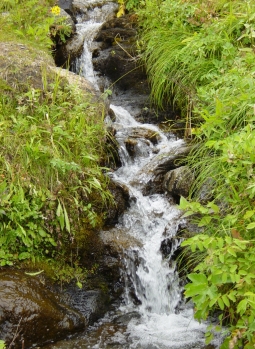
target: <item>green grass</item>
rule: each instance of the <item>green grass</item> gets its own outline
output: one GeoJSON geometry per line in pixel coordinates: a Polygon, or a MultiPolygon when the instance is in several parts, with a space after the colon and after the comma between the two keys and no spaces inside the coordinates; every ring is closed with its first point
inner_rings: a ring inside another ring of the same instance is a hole
{"type": "MultiPolygon", "coordinates": [[[[231,334],[223,343],[222,348],[237,348],[241,346],[247,349],[254,348],[255,329],[254,324],[255,296],[254,282],[255,272],[253,259],[254,247],[255,223],[254,197],[255,193],[254,174],[255,159],[254,155],[255,123],[254,100],[255,81],[254,77],[255,65],[255,4],[251,1],[241,1],[215,0],[206,2],[198,0],[168,0],[162,1],[150,0],[136,4],[141,27],[139,44],[143,46],[142,58],[146,65],[152,89],[152,98],[157,105],[162,108],[173,101],[183,111],[181,116],[187,125],[186,134],[190,136],[189,140],[197,145],[187,159],[197,177],[188,201],[182,199],[181,206],[186,212],[186,216],[194,215],[196,223],[202,228],[205,235],[198,235],[184,243],[196,254],[203,253],[203,261],[196,255],[197,262],[195,268],[197,276],[191,275],[190,282],[186,288],[186,295],[192,297],[196,305],[196,317],[201,320],[216,311],[219,316],[219,324],[229,324],[231,334]],[[208,198],[202,200],[201,190],[207,186],[208,198]]],[[[207,343],[213,338],[210,330],[207,335],[207,343]]]]}
{"type": "MultiPolygon", "coordinates": [[[[70,28],[65,25],[63,18],[52,12],[53,0],[3,0],[0,5],[0,41],[3,48],[8,50],[8,58],[1,51],[0,60],[1,73],[0,86],[1,90],[0,99],[0,266],[20,265],[25,262],[26,269],[44,265],[44,270],[53,269],[58,271],[54,278],[61,281],[69,281],[73,271],[73,276],[80,284],[82,272],[79,260],[79,249],[84,247],[88,238],[102,226],[106,209],[113,201],[108,188],[108,179],[103,173],[106,169],[102,166],[107,156],[104,142],[108,136],[104,126],[104,102],[89,93],[80,90],[76,83],[71,84],[50,67],[54,63],[50,53],[54,47],[55,34],[63,38],[70,35],[70,28]],[[41,67],[34,70],[34,62],[40,62],[41,67]]],[[[89,273],[84,269],[84,276],[89,273]]]]}

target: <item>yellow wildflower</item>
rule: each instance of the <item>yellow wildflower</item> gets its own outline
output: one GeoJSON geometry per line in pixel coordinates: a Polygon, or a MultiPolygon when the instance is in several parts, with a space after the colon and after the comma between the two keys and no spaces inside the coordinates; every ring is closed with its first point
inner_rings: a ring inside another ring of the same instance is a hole
{"type": "Polygon", "coordinates": [[[56,16],[60,15],[60,12],[61,10],[59,6],[53,6],[51,9],[52,14],[56,15],[56,16]]]}

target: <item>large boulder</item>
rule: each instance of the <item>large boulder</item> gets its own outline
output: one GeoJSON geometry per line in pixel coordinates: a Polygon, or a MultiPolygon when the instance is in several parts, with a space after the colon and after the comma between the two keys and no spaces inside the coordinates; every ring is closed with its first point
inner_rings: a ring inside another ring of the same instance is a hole
{"type": "Polygon", "coordinates": [[[40,279],[18,271],[7,270],[0,273],[0,338],[6,342],[12,348],[29,348],[36,345],[43,345],[53,340],[55,341],[66,337],[71,334],[83,329],[87,322],[86,320],[79,312],[60,302],[56,295],[44,286],[40,279]]]}
{"type": "Polygon", "coordinates": [[[192,149],[192,146],[184,145],[180,147],[174,148],[169,152],[162,154],[162,153],[155,157],[144,167],[142,172],[138,172],[135,182],[138,183],[142,182],[145,183],[143,190],[143,195],[150,195],[156,193],[162,193],[166,191],[166,189],[163,185],[164,177],[166,173],[179,167],[185,164],[186,158],[189,153],[192,149]]]}
{"type": "Polygon", "coordinates": [[[108,76],[111,80],[116,82],[116,85],[122,89],[126,90],[130,88],[134,89],[139,93],[149,93],[149,89],[145,70],[137,58],[137,48],[136,43],[137,27],[136,18],[129,15],[112,19],[104,23],[95,39],[100,45],[100,50],[95,50],[93,56],[94,56],[93,61],[94,67],[96,71],[101,72],[99,74],[108,76]]]}
{"type": "Polygon", "coordinates": [[[188,166],[182,166],[177,168],[166,173],[165,177],[164,175],[163,188],[165,189],[171,194],[178,197],[182,196],[184,197],[188,197],[191,188],[195,178],[193,173],[188,166]]]}
{"type": "Polygon", "coordinates": [[[0,42],[0,77],[1,87],[5,90],[26,91],[31,88],[44,90],[49,88],[50,84],[55,82],[61,85],[74,85],[81,89],[84,93],[96,95],[96,92],[91,84],[86,79],[76,75],[64,69],[57,68],[53,59],[50,55],[45,52],[29,46],[22,44],[7,42],[0,42]]]}

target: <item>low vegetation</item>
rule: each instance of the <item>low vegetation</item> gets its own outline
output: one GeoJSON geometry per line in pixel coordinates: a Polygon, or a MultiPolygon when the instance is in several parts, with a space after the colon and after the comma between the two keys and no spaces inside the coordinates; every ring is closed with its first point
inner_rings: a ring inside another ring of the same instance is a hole
{"type": "MultiPolygon", "coordinates": [[[[18,52],[7,51],[13,57],[12,66],[5,67],[6,74],[1,74],[0,85],[1,89],[0,104],[0,266],[10,266],[25,263],[27,269],[39,265],[44,269],[50,269],[54,278],[61,281],[76,278],[79,287],[84,280],[89,271],[81,268],[79,260],[79,249],[84,245],[91,232],[102,225],[106,208],[112,200],[111,195],[108,190],[108,182],[102,166],[105,155],[104,142],[106,135],[104,124],[104,104],[88,93],[83,92],[77,85],[68,83],[56,70],[50,70],[48,63],[35,68],[28,68],[34,57],[48,55],[49,59],[53,49],[56,36],[64,40],[71,32],[71,28],[60,15],[60,9],[50,0],[2,0],[0,6],[0,41],[4,50],[11,42],[13,49],[20,47],[18,52]],[[39,80],[34,83],[33,78],[39,80]]],[[[1,60],[5,65],[10,57],[1,60]]],[[[90,272],[96,271],[94,266],[90,272]]]]}
{"type": "MultiPolygon", "coordinates": [[[[125,8],[136,10],[141,27],[139,47],[144,47],[141,56],[146,65],[152,89],[152,98],[160,108],[173,101],[183,111],[180,117],[186,124],[185,134],[188,140],[198,144],[188,160],[196,175],[196,181],[189,199],[181,199],[180,207],[186,211],[184,216],[192,216],[203,232],[185,241],[183,245],[192,259],[191,264],[194,269],[188,274],[189,282],[185,288],[185,295],[192,298],[195,304],[195,318],[202,320],[213,314],[219,318],[219,326],[228,325],[228,333],[221,348],[241,348],[250,349],[255,347],[255,272],[254,255],[255,211],[254,207],[255,189],[254,157],[255,129],[254,93],[255,89],[255,2],[247,0],[242,1],[214,0],[207,1],[193,0],[156,0],[142,1],[128,0],[125,8]]],[[[209,327],[207,335],[207,343],[213,339],[213,332],[209,327]]]]}

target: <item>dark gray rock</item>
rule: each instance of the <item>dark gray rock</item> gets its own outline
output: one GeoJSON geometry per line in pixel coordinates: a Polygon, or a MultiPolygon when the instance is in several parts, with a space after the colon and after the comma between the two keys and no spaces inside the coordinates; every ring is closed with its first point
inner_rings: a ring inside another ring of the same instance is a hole
{"type": "Polygon", "coordinates": [[[164,189],[163,184],[165,174],[169,171],[177,168],[184,164],[185,164],[185,160],[187,156],[192,149],[192,147],[184,145],[185,146],[174,149],[171,152],[163,154],[159,154],[159,156],[157,156],[144,167],[142,173],[138,173],[136,178],[137,184],[147,176],[146,183],[143,189],[143,195],[150,195],[156,193],[162,193],[166,190],[164,189]]]}
{"type": "Polygon", "coordinates": [[[129,207],[129,199],[130,197],[128,188],[123,184],[121,183],[110,182],[109,189],[110,190],[114,198],[115,204],[110,207],[109,207],[106,218],[105,223],[106,226],[110,226],[116,224],[118,221],[119,216],[129,207]]]}
{"type": "Polygon", "coordinates": [[[97,289],[86,289],[86,283],[82,289],[79,289],[75,284],[67,286],[64,293],[63,298],[67,300],[65,301],[84,316],[89,326],[92,324],[100,318],[103,317],[107,310],[109,310],[109,294],[99,287],[101,282],[98,282],[97,289]]]}
{"type": "Polygon", "coordinates": [[[30,276],[18,271],[8,270],[0,273],[0,338],[5,341],[7,345],[11,345],[12,348],[29,348],[36,345],[43,345],[51,341],[65,338],[69,335],[85,328],[87,321],[79,312],[60,302],[56,295],[44,286],[39,278],[30,276]]]}
{"type": "Polygon", "coordinates": [[[66,11],[67,10],[69,10],[69,12],[72,8],[72,4],[73,0],[58,0],[58,4],[60,7],[61,8],[66,11]]]}
{"type": "Polygon", "coordinates": [[[108,21],[103,25],[95,39],[100,45],[100,51],[95,51],[93,55],[93,62],[95,70],[104,76],[105,75],[113,81],[116,82],[116,86],[117,86],[124,90],[131,88],[143,94],[146,92],[149,93],[149,89],[145,69],[137,59],[136,44],[137,26],[136,21],[132,20],[133,16],[127,15],[120,18],[115,18],[108,21]]]}

